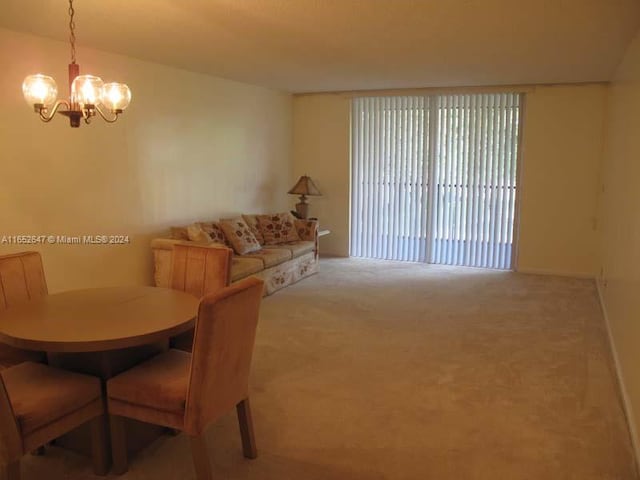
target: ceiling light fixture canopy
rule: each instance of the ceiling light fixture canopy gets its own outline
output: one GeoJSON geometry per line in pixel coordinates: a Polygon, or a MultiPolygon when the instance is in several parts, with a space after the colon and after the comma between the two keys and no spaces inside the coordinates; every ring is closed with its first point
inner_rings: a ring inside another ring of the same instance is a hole
{"type": "Polygon", "coordinates": [[[75,30],[73,0],[69,0],[71,63],[68,66],[70,100],[57,100],[58,91],[56,82],[52,77],[42,74],[28,75],[22,83],[22,89],[25,99],[34,109],[42,121],[49,122],[58,113],[69,117],[71,127],[78,128],[82,119],[88,124],[97,113],[108,123],[114,123],[131,102],[131,92],[127,84],[115,83],[104,83],[100,77],[89,75],[80,75],[80,67],[76,62],[75,39],[75,30]]]}

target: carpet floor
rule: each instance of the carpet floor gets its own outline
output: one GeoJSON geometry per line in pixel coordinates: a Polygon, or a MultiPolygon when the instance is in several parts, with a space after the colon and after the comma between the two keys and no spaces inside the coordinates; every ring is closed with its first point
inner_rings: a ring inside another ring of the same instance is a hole
{"type": "MultiPolygon", "coordinates": [[[[409,479],[465,480],[528,479],[624,480],[638,478],[603,319],[593,281],[464,268],[353,259],[323,259],[320,273],[264,299],[253,362],[251,397],[259,454],[255,461],[243,459],[235,416],[230,414],[213,426],[207,434],[215,478],[232,480],[409,479]]],[[[187,438],[164,436],[131,460],[130,470],[122,479],[194,479],[187,438]]],[[[52,446],[44,457],[27,456],[23,462],[24,479],[93,478],[88,460],[52,446]]]]}

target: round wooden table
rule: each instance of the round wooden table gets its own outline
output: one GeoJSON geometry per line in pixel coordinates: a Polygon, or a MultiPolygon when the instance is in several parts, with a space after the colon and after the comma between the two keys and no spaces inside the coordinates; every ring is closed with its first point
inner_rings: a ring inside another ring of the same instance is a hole
{"type": "Polygon", "coordinates": [[[164,288],[136,286],[76,290],[49,295],[37,300],[12,307],[0,312],[0,341],[18,348],[51,352],[93,352],[122,349],[155,343],[193,328],[199,303],[198,299],[184,292],[164,288]]]}
{"type": "MultiPolygon", "coordinates": [[[[104,386],[106,380],[167,349],[170,337],[185,332],[194,326],[200,299],[181,291],[154,287],[130,286],[125,287],[100,288],[69,291],[51,295],[0,311],[0,342],[23,349],[47,352],[48,363],[55,367],[101,377],[104,386]]],[[[129,420],[126,426],[127,430],[129,453],[134,453],[147,445],[162,433],[163,428],[129,420]]],[[[88,455],[90,445],[88,428],[83,426],[58,439],[57,444],[88,455]]],[[[108,458],[108,444],[105,454],[108,458]]]]}

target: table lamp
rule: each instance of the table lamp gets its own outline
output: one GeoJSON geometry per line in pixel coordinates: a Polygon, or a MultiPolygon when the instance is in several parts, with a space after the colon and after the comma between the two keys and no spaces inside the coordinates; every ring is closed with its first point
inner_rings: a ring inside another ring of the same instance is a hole
{"type": "Polygon", "coordinates": [[[299,179],[295,185],[288,191],[288,194],[300,195],[300,202],[296,204],[296,212],[298,217],[302,219],[306,219],[308,215],[308,203],[306,203],[306,196],[320,196],[321,194],[317,187],[309,176],[303,175],[299,179]]]}

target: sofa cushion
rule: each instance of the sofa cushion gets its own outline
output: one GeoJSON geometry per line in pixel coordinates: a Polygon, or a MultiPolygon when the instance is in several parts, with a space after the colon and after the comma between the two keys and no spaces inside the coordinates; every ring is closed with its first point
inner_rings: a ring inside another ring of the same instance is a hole
{"type": "Polygon", "coordinates": [[[278,248],[286,249],[290,250],[293,258],[296,258],[309,252],[313,251],[315,246],[315,242],[302,240],[295,242],[290,242],[283,244],[278,245],[278,248]]]}
{"type": "Polygon", "coordinates": [[[188,241],[189,239],[187,229],[187,227],[170,227],[171,234],[171,238],[175,240],[181,240],[188,241]]]}
{"type": "Polygon", "coordinates": [[[226,237],[237,254],[241,255],[255,251],[260,250],[261,246],[253,234],[245,221],[240,217],[236,217],[238,218],[221,220],[220,225],[226,237]]]}
{"type": "Polygon", "coordinates": [[[240,257],[235,256],[232,260],[231,273],[231,282],[235,281],[261,271],[264,269],[264,264],[262,260],[257,258],[246,258],[246,256],[240,257]]]}
{"type": "Polygon", "coordinates": [[[210,243],[213,241],[207,232],[205,232],[199,223],[195,223],[191,225],[187,226],[188,240],[199,243],[210,243]]]}
{"type": "Polygon", "coordinates": [[[216,243],[220,243],[231,247],[231,246],[218,222],[199,222],[200,225],[205,232],[211,237],[212,241],[216,243]]]}
{"type": "Polygon", "coordinates": [[[294,225],[294,218],[289,212],[266,215],[258,215],[257,217],[261,231],[265,241],[265,245],[272,245],[300,240],[299,236],[294,225]]]}
{"type": "Polygon", "coordinates": [[[265,241],[259,226],[257,215],[247,215],[243,214],[242,216],[245,221],[256,238],[261,245],[264,245],[265,241]]]}
{"type": "Polygon", "coordinates": [[[279,264],[291,259],[292,257],[292,253],[289,249],[283,248],[264,248],[258,251],[254,252],[250,254],[244,255],[244,257],[260,259],[264,264],[264,268],[268,268],[279,264]]]}
{"type": "Polygon", "coordinates": [[[190,353],[175,349],[171,349],[166,352],[158,355],[118,375],[107,382],[107,390],[109,398],[158,410],[174,412],[183,412],[185,407],[189,380],[191,357],[190,353]]]}

